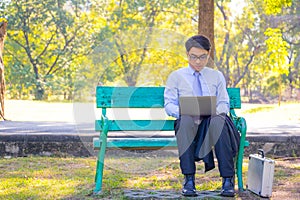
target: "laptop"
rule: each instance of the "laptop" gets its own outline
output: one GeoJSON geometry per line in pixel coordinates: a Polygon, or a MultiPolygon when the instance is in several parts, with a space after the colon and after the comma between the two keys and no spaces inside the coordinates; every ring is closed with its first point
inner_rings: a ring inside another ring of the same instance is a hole
{"type": "Polygon", "coordinates": [[[202,116],[204,116],[216,115],[216,96],[181,96],[180,98],[179,96],[179,101],[180,115],[202,116]]]}

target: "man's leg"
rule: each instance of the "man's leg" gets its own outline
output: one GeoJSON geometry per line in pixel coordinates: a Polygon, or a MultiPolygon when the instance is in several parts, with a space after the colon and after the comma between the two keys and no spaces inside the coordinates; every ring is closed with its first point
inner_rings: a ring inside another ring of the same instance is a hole
{"type": "Polygon", "coordinates": [[[219,137],[215,145],[215,151],[218,162],[218,166],[220,173],[220,174],[223,178],[222,195],[227,196],[234,196],[234,179],[233,181],[235,171],[234,168],[234,160],[231,141],[230,139],[229,130],[226,123],[225,122],[225,118],[221,116],[216,116],[211,118],[210,125],[210,134],[219,135],[219,137]]]}
{"type": "Polygon", "coordinates": [[[198,194],[196,194],[195,185],[195,181],[194,183],[196,169],[194,157],[195,145],[194,140],[197,133],[198,125],[194,123],[194,119],[190,116],[181,116],[181,118],[180,119],[176,121],[175,128],[175,132],[177,140],[178,150],[179,154],[180,166],[182,172],[185,176],[185,181],[182,193],[185,196],[194,196],[198,194]]]}
{"type": "Polygon", "coordinates": [[[222,177],[229,177],[234,176],[234,159],[232,149],[232,145],[230,140],[230,136],[228,132],[229,130],[225,122],[225,118],[221,116],[216,116],[211,119],[210,124],[210,134],[219,135],[219,137],[216,141],[215,148],[216,158],[217,156],[219,170],[222,177]],[[216,131],[221,132],[220,134],[216,133],[216,131]]]}

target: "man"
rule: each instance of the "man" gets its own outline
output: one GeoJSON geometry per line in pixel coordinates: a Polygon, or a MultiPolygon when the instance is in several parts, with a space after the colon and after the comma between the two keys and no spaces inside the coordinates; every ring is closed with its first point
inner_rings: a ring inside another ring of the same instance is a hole
{"type": "Polygon", "coordinates": [[[188,39],[185,44],[188,61],[188,67],[182,68],[171,73],[168,78],[164,93],[165,107],[167,114],[176,118],[175,125],[175,130],[178,146],[180,165],[181,170],[185,177],[182,191],[182,195],[187,196],[197,196],[195,185],[195,176],[196,170],[195,161],[202,159],[205,163],[206,172],[214,167],[213,156],[211,151],[213,145],[217,159],[220,175],[223,179],[221,195],[226,196],[234,196],[234,157],[237,150],[235,138],[231,134],[230,123],[227,123],[229,119],[226,114],[229,112],[229,99],[226,87],[225,79],[221,72],[207,67],[211,46],[209,39],[203,35],[197,35],[188,39]],[[197,116],[180,115],[179,100],[179,96],[216,96],[216,116],[205,117],[197,116]]]}

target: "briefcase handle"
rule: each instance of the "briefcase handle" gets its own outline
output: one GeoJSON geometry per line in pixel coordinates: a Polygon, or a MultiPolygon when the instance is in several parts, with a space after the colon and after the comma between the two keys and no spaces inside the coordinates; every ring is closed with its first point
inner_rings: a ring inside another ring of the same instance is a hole
{"type": "Polygon", "coordinates": [[[263,159],[265,157],[264,152],[264,150],[262,149],[258,149],[258,154],[259,156],[260,154],[263,159]]]}

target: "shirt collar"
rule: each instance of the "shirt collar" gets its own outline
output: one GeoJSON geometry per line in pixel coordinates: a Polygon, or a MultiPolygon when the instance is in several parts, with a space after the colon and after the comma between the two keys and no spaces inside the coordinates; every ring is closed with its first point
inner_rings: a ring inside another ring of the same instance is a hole
{"type": "Polygon", "coordinates": [[[194,75],[195,70],[194,70],[189,64],[187,69],[189,74],[194,75]]]}
{"type": "MultiPolygon", "coordinates": [[[[188,65],[187,70],[189,74],[194,75],[195,71],[190,65],[188,65]]],[[[203,73],[206,69],[207,67],[206,66],[198,73],[202,74],[203,74],[203,73]]]]}

